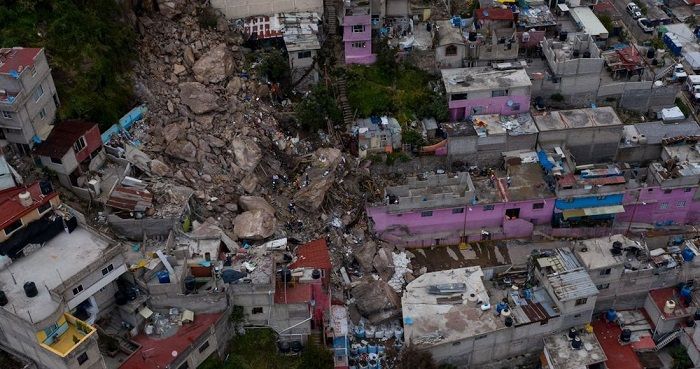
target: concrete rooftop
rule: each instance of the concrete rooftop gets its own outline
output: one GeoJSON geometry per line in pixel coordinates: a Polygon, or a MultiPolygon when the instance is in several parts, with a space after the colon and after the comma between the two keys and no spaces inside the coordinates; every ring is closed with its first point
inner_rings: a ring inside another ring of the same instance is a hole
{"type": "Polygon", "coordinates": [[[525,70],[521,69],[517,70],[495,70],[490,67],[476,67],[472,68],[467,68],[445,69],[441,70],[443,81],[447,94],[460,93],[466,93],[472,91],[481,91],[496,90],[523,87],[528,87],[532,85],[529,77],[525,70]]]}
{"type": "Polygon", "coordinates": [[[413,344],[420,348],[429,347],[491,332],[506,328],[502,317],[496,317],[492,310],[482,311],[479,301],[489,302],[489,298],[482,279],[484,274],[479,266],[441,271],[423,274],[407,285],[402,300],[404,322],[411,321],[404,324],[405,334],[408,343],[413,344]],[[463,283],[467,285],[465,293],[446,296],[439,296],[428,293],[428,286],[449,283],[463,283]],[[455,299],[449,303],[437,301],[442,298],[455,299]]]}
{"type": "Polygon", "coordinates": [[[613,255],[610,251],[614,242],[621,242],[623,249],[631,246],[637,248],[644,247],[636,241],[631,240],[620,234],[616,234],[608,237],[597,238],[578,241],[575,247],[575,252],[578,258],[587,269],[592,270],[612,267],[625,264],[638,264],[637,258],[633,253],[629,253],[625,251],[620,255],[613,255]]]}
{"type": "Polygon", "coordinates": [[[598,108],[590,108],[555,111],[534,117],[536,125],[540,132],[579,128],[599,127],[608,126],[622,125],[622,123],[612,107],[600,107],[598,108]]]}
{"type": "Polygon", "coordinates": [[[94,263],[103,261],[103,255],[110,245],[107,240],[79,226],[71,234],[61,233],[49,241],[41,248],[17,260],[0,271],[0,287],[7,295],[9,303],[3,308],[23,319],[32,322],[37,322],[46,318],[55,312],[60,304],[53,300],[47,290],[52,290],[94,263]],[[37,296],[29,299],[25,294],[23,288],[24,282],[34,281],[39,292],[37,296]]]}
{"type": "Polygon", "coordinates": [[[586,368],[591,365],[604,362],[607,358],[603,349],[594,334],[583,332],[579,333],[579,337],[582,341],[582,345],[581,349],[573,349],[571,345],[571,341],[568,336],[568,330],[550,335],[544,338],[545,354],[548,362],[553,369],[573,369],[586,368]]]}
{"type": "Polygon", "coordinates": [[[507,133],[510,136],[515,136],[531,134],[535,134],[539,133],[532,117],[528,112],[514,116],[502,116],[498,114],[474,115],[472,119],[477,134],[496,135],[502,135],[507,133]]]}

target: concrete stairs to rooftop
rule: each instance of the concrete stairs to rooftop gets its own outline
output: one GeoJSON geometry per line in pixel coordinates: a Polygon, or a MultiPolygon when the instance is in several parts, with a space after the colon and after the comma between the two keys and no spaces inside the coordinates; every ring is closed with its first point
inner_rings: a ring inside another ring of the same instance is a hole
{"type": "Polygon", "coordinates": [[[333,0],[324,0],[324,9],[328,26],[328,35],[333,36],[337,34],[338,23],[337,12],[337,3],[333,0]]]}
{"type": "Polygon", "coordinates": [[[312,330],[310,333],[309,338],[308,336],[309,343],[312,343],[318,347],[323,347],[324,345],[323,341],[322,332],[319,330],[312,330]]]}
{"type": "Polygon", "coordinates": [[[341,76],[336,81],[338,89],[338,95],[342,111],[344,124],[347,126],[352,124],[354,120],[354,116],[350,105],[348,100],[347,93],[347,82],[345,78],[341,76]]]}
{"type": "Polygon", "coordinates": [[[660,337],[658,343],[656,343],[656,348],[655,346],[654,351],[658,351],[665,347],[666,346],[674,340],[679,337],[681,333],[681,329],[677,329],[675,330],[670,332],[660,337]]]}

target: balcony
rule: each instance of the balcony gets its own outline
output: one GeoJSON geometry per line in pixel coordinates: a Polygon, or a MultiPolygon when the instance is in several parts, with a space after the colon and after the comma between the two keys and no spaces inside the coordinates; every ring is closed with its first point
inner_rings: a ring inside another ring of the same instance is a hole
{"type": "Polygon", "coordinates": [[[10,91],[0,94],[0,106],[12,106],[23,99],[23,95],[22,92],[8,92],[10,91]]]}
{"type": "Polygon", "coordinates": [[[43,330],[36,333],[37,339],[42,347],[61,357],[65,357],[86,340],[95,333],[95,329],[88,324],[65,312],[56,323],[43,330]]]}

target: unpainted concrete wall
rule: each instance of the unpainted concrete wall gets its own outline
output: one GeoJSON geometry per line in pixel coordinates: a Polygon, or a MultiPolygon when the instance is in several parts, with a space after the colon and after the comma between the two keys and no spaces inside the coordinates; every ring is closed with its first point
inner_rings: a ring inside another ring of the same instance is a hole
{"type": "Polygon", "coordinates": [[[319,16],[323,14],[323,0],[211,0],[211,6],[216,9],[220,10],[227,19],[235,19],[258,15],[272,15],[276,13],[289,12],[304,12],[306,11],[319,13],[319,16]]]}

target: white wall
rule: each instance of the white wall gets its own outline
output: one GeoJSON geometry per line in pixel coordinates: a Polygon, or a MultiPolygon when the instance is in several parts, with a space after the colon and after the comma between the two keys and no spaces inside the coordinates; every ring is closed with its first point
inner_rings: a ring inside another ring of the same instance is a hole
{"type": "Polygon", "coordinates": [[[211,0],[211,6],[216,9],[220,10],[228,19],[235,19],[258,15],[270,15],[282,12],[300,12],[307,11],[316,12],[323,15],[323,0],[211,0]]]}

